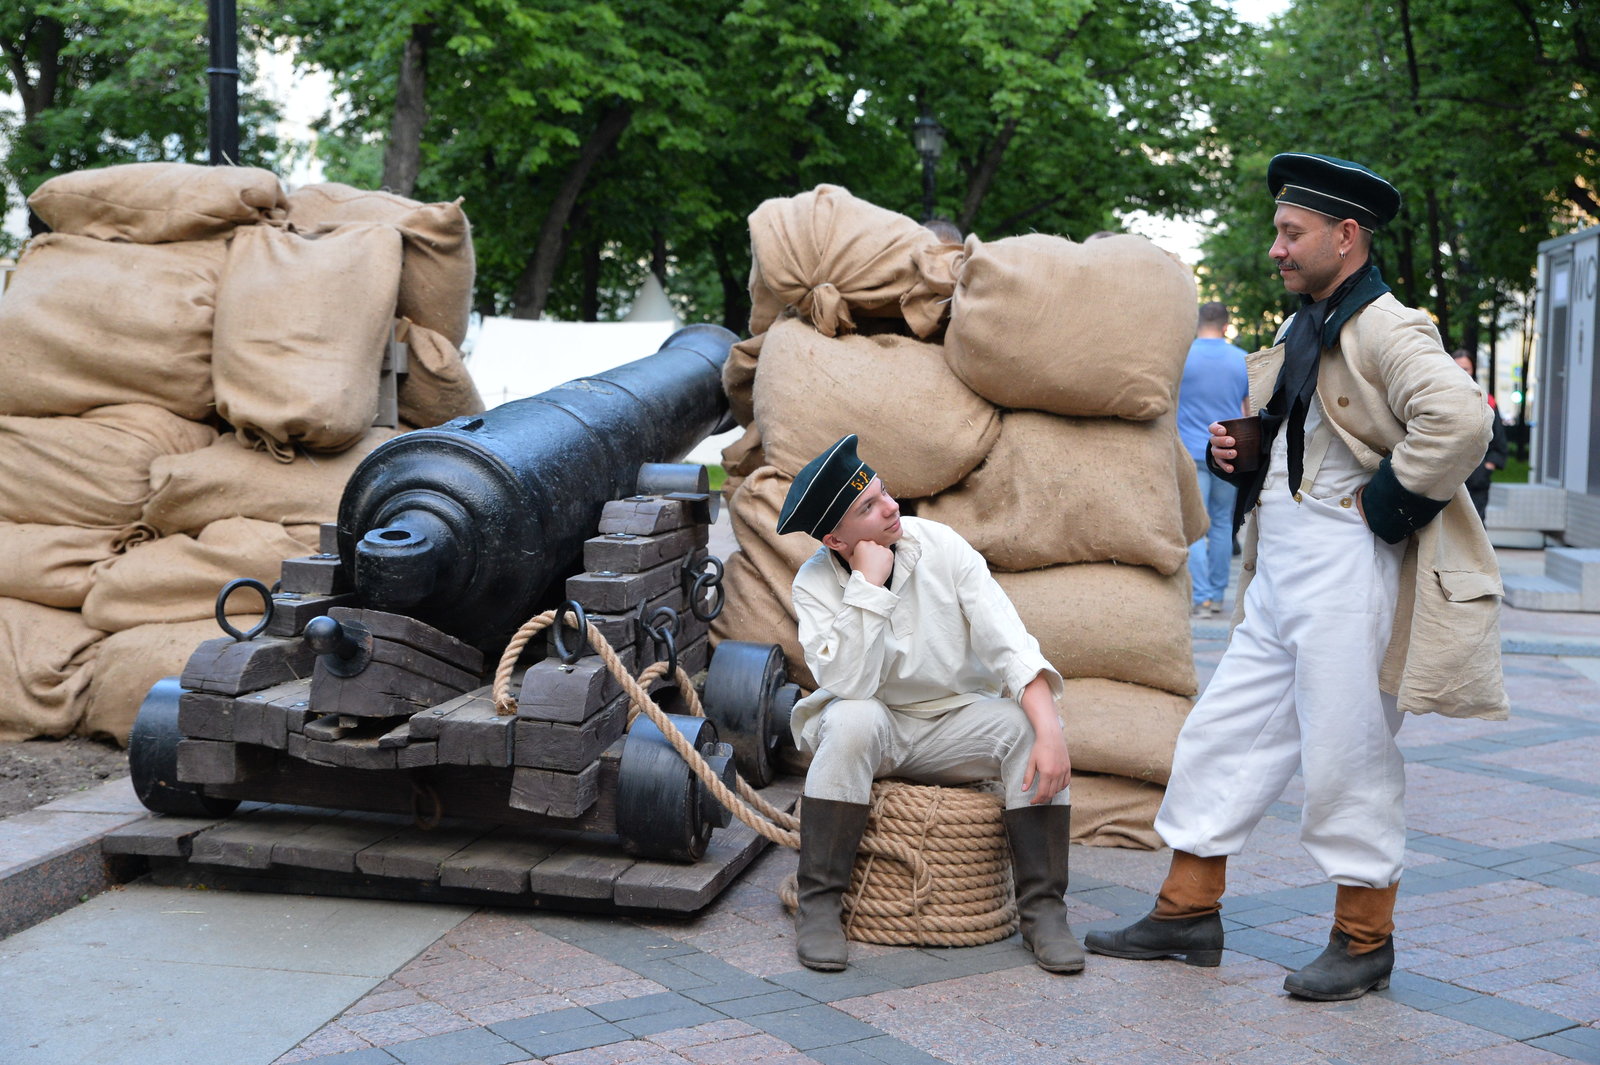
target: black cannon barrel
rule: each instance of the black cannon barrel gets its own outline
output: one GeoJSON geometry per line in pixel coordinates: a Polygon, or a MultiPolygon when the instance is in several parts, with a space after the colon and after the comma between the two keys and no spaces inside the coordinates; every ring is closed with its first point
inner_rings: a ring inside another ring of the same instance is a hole
{"type": "Polygon", "coordinates": [[[677,461],[705,437],[729,427],[720,371],[737,336],[716,325],[693,325],[672,334],[655,354],[595,376],[573,380],[539,395],[394,438],[369,454],[351,475],[340,504],[338,532],[341,560],[364,606],[412,616],[480,648],[495,645],[545,604],[552,583],[573,573],[606,501],[631,495],[642,463],[677,461]]]}

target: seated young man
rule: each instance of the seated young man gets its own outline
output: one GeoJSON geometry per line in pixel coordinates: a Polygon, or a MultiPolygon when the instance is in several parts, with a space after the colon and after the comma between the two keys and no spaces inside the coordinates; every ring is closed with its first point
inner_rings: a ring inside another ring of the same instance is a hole
{"type": "Polygon", "coordinates": [[[800,471],[781,509],[778,532],[807,532],[824,545],[798,569],[792,591],[800,642],[819,689],[795,706],[791,726],[799,749],[813,756],[804,789],[796,925],[797,954],[809,968],[835,972],[846,967],[847,950],[841,904],[868,815],[871,784],[876,777],[893,776],[939,785],[999,778],[1002,783],[1022,934],[1040,966],[1054,972],[1081,972],[1085,957],[1067,922],[1070,761],[1057,705],[1063,685],[977,551],[946,525],[901,515],[898,504],[856,454],[857,436],[846,435],[800,471]]]}

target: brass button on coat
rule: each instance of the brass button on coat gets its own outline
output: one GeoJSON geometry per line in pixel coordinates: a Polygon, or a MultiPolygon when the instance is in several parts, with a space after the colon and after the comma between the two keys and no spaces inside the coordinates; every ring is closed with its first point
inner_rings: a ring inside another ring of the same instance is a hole
{"type": "Polygon", "coordinates": [[[1337,405],[1341,407],[1345,407],[1349,405],[1349,398],[1345,396],[1339,396],[1337,399],[1337,405]]]}
{"type": "Polygon", "coordinates": [[[1294,501],[1298,503],[1301,502],[1302,497],[1300,492],[1296,491],[1293,495],[1294,501]]]}
{"type": "Polygon", "coordinates": [[[1348,508],[1351,507],[1353,502],[1352,497],[1346,496],[1340,499],[1339,505],[1344,508],[1348,508]]]}

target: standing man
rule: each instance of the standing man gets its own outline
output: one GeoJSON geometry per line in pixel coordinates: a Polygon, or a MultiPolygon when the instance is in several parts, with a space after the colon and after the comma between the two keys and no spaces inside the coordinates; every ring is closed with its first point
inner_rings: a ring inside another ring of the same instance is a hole
{"type": "Polygon", "coordinates": [[[1245,366],[1246,352],[1224,339],[1229,318],[1225,304],[1210,301],[1199,308],[1197,335],[1187,355],[1178,398],[1178,425],[1181,439],[1195,462],[1198,481],[1210,521],[1207,534],[1190,546],[1188,566],[1191,579],[1193,612],[1198,617],[1214,617],[1220,614],[1230,574],[1234,528],[1233,519],[1237,490],[1230,481],[1211,472],[1206,463],[1210,424],[1248,414],[1248,379],[1245,366]]]}
{"type": "Polygon", "coordinates": [[[872,781],[891,774],[937,785],[995,779],[1002,782],[1022,937],[1043,969],[1079,973],[1085,957],[1067,922],[1070,763],[1058,707],[1063,684],[977,551],[946,525],[901,515],[899,506],[856,452],[857,437],[851,433],[809,463],[795,477],[779,515],[778,533],[806,532],[823,544],[797,571],[792,590],[800,643],[819,689],[795,706],[790,723],[798,748],[813,757],[805,782],[797,884],[796,949],[802,964],[823,971],[843,970],[848,960],[841,905],[868,816],[872,781]]]}
{"type": "Polygon", "coordinates": [[[1392,915],[1404,857],[1404,764],[1394,738],[1404,711],[1503,719],[1509,711],[1501,677],[1498,608],[1501,587],[1494,555],[1463,486],[1488,444],[1490,413],[1479,387],[1451,362],[1429,317],[1398,303],[1369,259],[1373,232],[1397,213],[1401,196],[1389,182],[1358,164],[1319,155],[1286,152],[1271,159],[1267,173],[1277,235],[1269,254],[1301,307],[1280,332],[1281,344],[1248,357],[1252,407],[1262,411],[1263,460],[1257,473],[1235,472],[1235,440],[1213,424],[1210,463],[1240,487],[1238,516],[1248,515],[1236,627],[1217,671],[1182,728],[1157,829],[1174,853],[1153,912],[1127,928],[1087,936],[1089,950],[1119,958],[1150,959],[1180,955],[1191,965],[1218,965],[1225,940],[1219,912],[1228,856],[1240,852],[1250,832],[1298,769],[1304,782],[1300,841],[1337,890],[1329,944],[1319,957],[1284,981],[1290,995],[1319,1000],[1347,1000],[1387,986],[1394,961],[1392,915]]]}

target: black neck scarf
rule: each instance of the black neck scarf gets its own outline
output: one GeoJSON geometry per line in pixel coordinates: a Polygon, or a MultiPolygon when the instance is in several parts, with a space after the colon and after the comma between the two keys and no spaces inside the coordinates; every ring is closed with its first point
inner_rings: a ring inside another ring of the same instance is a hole
{"type": "MultiPolygon", "coordinates": [[[[1269,454],[1273,440],[1286,423],[1288,459],[1288,490],[1298,494],[1303,475],[1305,423],[1316,388],[1321,351],[1336,344],[1342,325],[1362,307],[1389,291],[1376,267],[1369,262],[1346,278],[1325,300],[1317,301],[1302,294],[1300,310],[1294,315],[1284,340],[1285,356],[1273,396],[1261,412],[1263,455],[1269,454]]],[[[1261,477],[1265,476],[1267,463],[1263,462],[1261,477]]]]}

